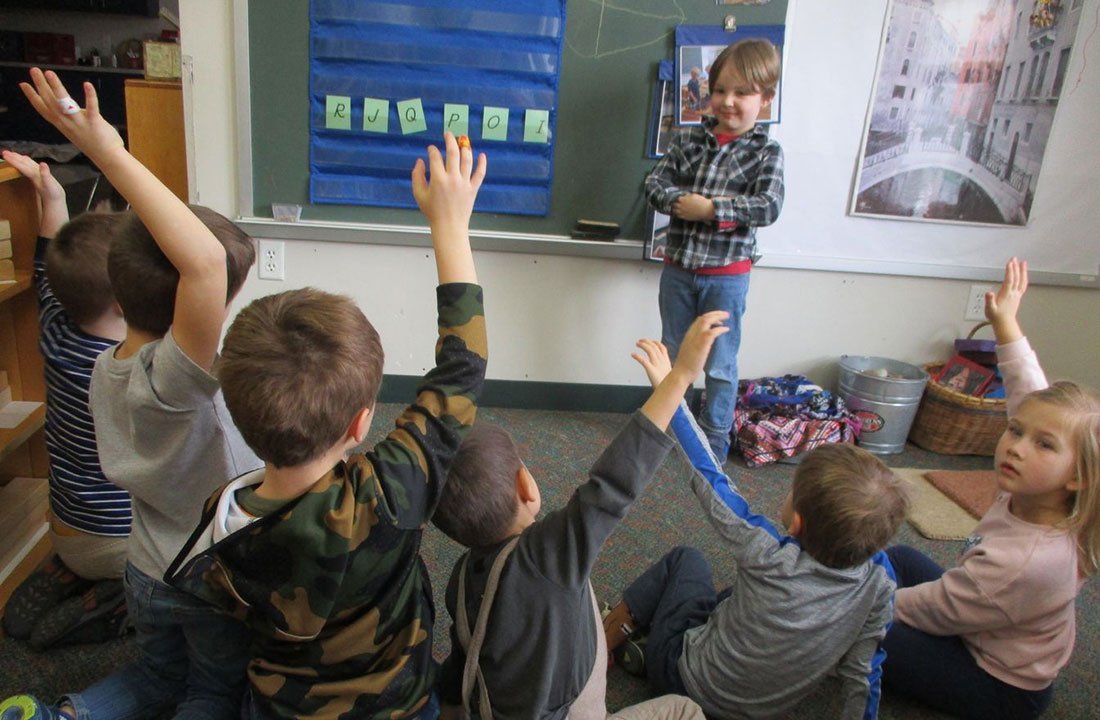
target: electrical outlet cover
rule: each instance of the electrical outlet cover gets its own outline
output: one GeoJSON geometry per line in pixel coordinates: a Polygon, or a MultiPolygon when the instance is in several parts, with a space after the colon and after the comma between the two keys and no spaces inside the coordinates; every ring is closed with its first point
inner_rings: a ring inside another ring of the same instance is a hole
{"type": "Polygon", "coordinates": [[[258,275],[260,279],[285,281],[285,259],[284,242],[277,240],[262,240],[259,242],[258,275]]]}

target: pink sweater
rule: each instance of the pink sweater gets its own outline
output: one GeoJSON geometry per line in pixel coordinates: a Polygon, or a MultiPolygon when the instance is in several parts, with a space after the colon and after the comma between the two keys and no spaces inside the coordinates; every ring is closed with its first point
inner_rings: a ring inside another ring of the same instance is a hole
{"type": "MultiPolygon", "coordinates": [[[[895,618],[932,635],[960,635],[981,668],[1004,682],[1026,690],[1041,690],[1050,684],[1070,658],[1075,638],[1075,597],[1083,582],[1078,573],[1076,539],[1064,530],[1026,522],[1009,513],[1009,495],[1003,492],[979,523],[958,566],[945,572],[940,580],[897,590],[895,618]]],[[[1008,394],[1008,411],[1011,416],[1027,393],[1047,386],[1047,381],[1026,338],[997,348],[998,358],[1008,394]]]]}

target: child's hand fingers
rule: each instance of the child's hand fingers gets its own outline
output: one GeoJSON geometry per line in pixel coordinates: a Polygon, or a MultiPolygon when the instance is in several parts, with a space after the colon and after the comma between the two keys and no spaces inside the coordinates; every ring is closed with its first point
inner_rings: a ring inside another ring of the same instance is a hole
{"type": "Polygon", "coordinates": [[[479,189],[483,182],[487,171],[487,156],[483,153],[479,153],[477,165],[470,179],[471,183],[475,192],[479,189]]]}
{"type": "Polygon", "coordinates": [[[98,96],[93,84],[89,82],[84,82],[85,106],[85,110],[88,115],[89,119],[91,119],[99,116],[99,109],[98,96]]]}
{"type": "Polygon", "coordinates": [[[446,154],[446,172],[451,173],[458,172],[460,168],[460,151],[454,135],[449,131],[444,133],[444,143],[446,154]]]}
{"type": "Polygon", "coordinates": [[[423,159],[417,158],[411,173],[412,187],[414,198],[420,206],[428,191],[426,176],[425,165],[423,159]]]}
{"type": "Polygon", "coordinates": [[[445,172],[444,160],[438,148],[431,144],[427,149],[428,157],[428,174],[433,178],[445,172]]]}

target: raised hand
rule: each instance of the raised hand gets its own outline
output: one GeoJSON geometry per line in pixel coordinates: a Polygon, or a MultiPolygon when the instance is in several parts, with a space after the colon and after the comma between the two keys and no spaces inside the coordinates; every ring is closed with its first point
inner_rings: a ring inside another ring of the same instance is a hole
{"type": "Polygon", "coordinates": [[[656,387],[672,369],[672,363],[666,347],[660,342],[655,339],[638,339],[636,345],[642,352],[631,353],[631,357],[643,367],[652,386],[656,387]]]}
{"type": "Polygon", "coordinates": [[[20,83],[20,88],[38,113],[49,122],[94,161],[98,163],[98,155],[113,148],[122,148],[124,144],[116,129],[100,115],[97,96],[93,84],[84,82],[85,106],[82,110],[52,70],[44,72],[34,67],[30,71],[31,83],[20,83]]]}
{"type": "Polygon", "coordinates": [[[487,161],[485,153],[479,153],[476,168],[473,159],[473,152],[467,141],[460,147],[453,134],[447,131],[444,136],[446,159],[435,146],[428,146],[427,175],[424,159],[418,158],[412,171],[412,184],[414,199],[433,227],[439,222],[459,223],[467,227],[477,193],[486,175],[487,161]]]}
{"type": "Polygon", "coordinates": [[[996,292],[988,292],[985,297],[985,314],[993,327],[998,343],[1003,344],[1017,340],[1024,336],[1019,324],[1017,316],[1020,305],[1028,286],[1027,262],[1014,257],[1006,264],[1004,278],[1001,285],[996,292]]]}
{"type": "Polygon", "coordinates": [[[41,201],[41,216],[39,224],[39,235],[52,239],[69,218],[65,190],[51,172],[47,164],[38,162],[27,156],[4,149],[1,154],[4,160],[30,181],[41,201]]]}
{"type": "Polygon", "coordinates": [[[685,373],[692,381],[702,373],[715,338],[728,332],[730,328],[723,323],[730,317],[727,311],[716,310],[701,315],[695,319],[685,334],[672,370],[685,373]]]}

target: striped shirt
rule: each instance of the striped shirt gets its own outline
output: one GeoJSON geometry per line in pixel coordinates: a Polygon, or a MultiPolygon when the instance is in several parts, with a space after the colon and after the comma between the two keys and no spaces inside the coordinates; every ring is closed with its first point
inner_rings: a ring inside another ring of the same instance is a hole
{"type": "Polygon", "coordinates": [[[40,348],[45,364],[46,404],[45,437],[49,458],[49,487],[51,511],[58,520],[78,530],[95,535],[124,537],[130,534],[131,506],[129,494],[107,481],[100,467],[93,422],[88,403],[91,373],[97,356],[115,345],[115,341],[90,335],[82,331],[71,319],[51,291],[46,276],[45,254],[48,240],[40,237],[37,241],[33,277],[39,304],[40,348]]]}
{"type": "Polygon", "coordinates": [[[710,221],[686,221],[672,216],[668,232],[667,258],[674,264],[687,270],[725,266],[739,260],[751,259],[755,253],[757,227],[772,224],[779,216],[784,198],[783,155],[779,144],[768,137],[767,130],[760,125],[729,143],[721,146],[712,131],[716,119],[707,117],[702,125],[683,128],[673,137],[665,154],[646,178],[645,191],[648,204],[660,212],[670,216],[673,201],[689,193],[697,193],[713,200],[716,216],[710,221]]]}

